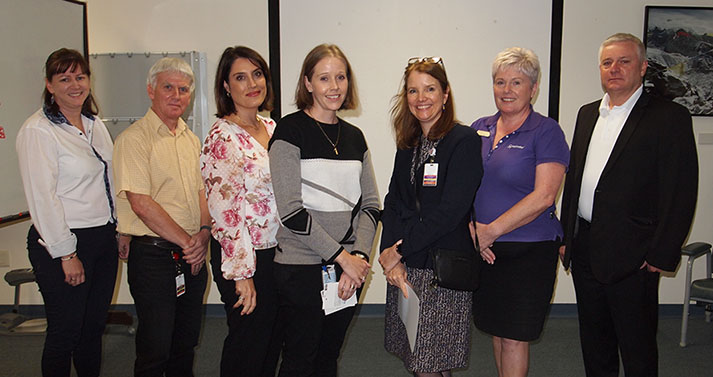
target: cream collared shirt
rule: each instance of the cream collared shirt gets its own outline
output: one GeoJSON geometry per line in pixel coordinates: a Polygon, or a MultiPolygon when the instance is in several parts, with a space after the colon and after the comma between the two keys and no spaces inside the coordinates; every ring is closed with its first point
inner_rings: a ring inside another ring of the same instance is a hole
{"type": "Polygon", "coordinates": [[[148,195],[162,207],[174,221],[190,235],[199,232],[201,217],[199,202],[199,193],[204,187],[200,171],[199,161],[201,144],[198,138],[180,118],[174,135],[150,108],[145,116],[133,124],[118,136],[113,153],[114,159],[114,178],[117,195],[117,214],[119,225],[118,232],[138,236],[145,235],[158,236],[148,228],[131,209],[126,192],[148,195]]]}
{"type": "Polygon", "coordinates": [[[599,110],[600,114],[595,125],[588,149],[583,174],[578,205],[578,215],[584,219],[591,222],[595,192],[599,180],[621,131],[631,111],[643,92],[643,85],[641,85],[622,106],[613,106],[610,110],[609,105],[609,94],[605,94],[600,104],[599,110]]]}

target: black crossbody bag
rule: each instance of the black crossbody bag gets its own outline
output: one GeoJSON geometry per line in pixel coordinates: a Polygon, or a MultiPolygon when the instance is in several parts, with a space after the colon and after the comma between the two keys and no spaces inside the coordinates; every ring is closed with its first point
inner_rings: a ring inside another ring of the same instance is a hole
{"type": "MultiPolygon", "coordinates": [[[[441,248],[437,248],[430,251],[433,263],[434,279],[434,284],[449,289],[465,291],[475,291],[479,285],[479,273],[481,265],[477,259],[480,254],[478,238],[476,232],[475,239],[475,252],[467,250],[454,250],[441,248]]],[[[421,216],[421,208],[419,188],[418,180],[414,180],[416,207],[420,219],[421,216]]]]}

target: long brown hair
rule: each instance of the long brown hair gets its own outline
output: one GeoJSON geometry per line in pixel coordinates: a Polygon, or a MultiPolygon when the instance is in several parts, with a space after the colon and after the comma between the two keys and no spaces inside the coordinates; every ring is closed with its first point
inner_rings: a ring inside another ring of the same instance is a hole
{"type": "Polygon", "coordinates": [[[440,117],[429,131],[427,138],[431,140],[436,140],[441,138],[447,134],[453,127],[456,121],[453,100],[453,94],[449,84],[445,70],[441,64],[430,61],[418,61],[407,66],[403,76],[403,85],[400,91],[392,100],[393,104],[391,111],[392,123],[398,149],[408,149],[417,146],[422,132],[418,119],[413,115],[409,109],[407,97],[407,84],[409,75],[415,71],[428,74],[439,82],[444,93],[448,92],[449,94],[440,117]]]}
{"type": "Polygon", "coordinates": [[[355,79],[353,75],[351,66],[348,60],[339,47],[333,44],[322,44],[313,48],[307,55],[304,60],[301,70],[295,94],[295,102],[298,109],[303,110],[310,108],[313,104],[313,99],[312,94],[307,89],[304,81],[305,77],[310,81],[314,73],[315,66],[323,59],[329,57],[336,57],[343,61],[346,67],[346,71],[348,86],[344,101],[339,110],[347,109],[345,110],[355,109],[358,105],[358,98],[355,79]]]}
{"type": "MultiPolygon", "coordinates": [[[[79,69],[82,73],[86,74],[89,79],[91,75],[88,63],[84,57],[77,51],[72,49],[62,48],[53,52],[49,55],[45,64],[45,76],[47,81],[51,81],[54,75],[63,73],[69,70],[73,72],[79,69]]],[[[45,106],[52,115],[59,115],[60,110],[52,95],[45,86],[43,93],[43,101],[45,106]]],[[[83,104],[81,113],[85,115],[95,115],[98,113],[96,103],[90,90],[88,95],[83,104]]]]}

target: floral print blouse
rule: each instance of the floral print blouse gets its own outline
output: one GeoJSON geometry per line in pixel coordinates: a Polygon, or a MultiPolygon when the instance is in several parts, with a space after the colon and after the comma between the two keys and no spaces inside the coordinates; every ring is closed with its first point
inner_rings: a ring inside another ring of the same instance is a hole
{"type": "MultiPolygon", "coordinates": [[[[238,280],[251,278],[255,274],[256,264],[255,250],[270,248],[278,245],[275,237],[279,224],[279,217],[277,212],[269,168],[268,151],[246,131],[234,123],[224,119],[218,119],[212,126],[205,140],[201,155],[201,170],[206,189],[209,210],[213,220],[212,235],[222,246],[222,259],[221,268],[224,278],[228,280],[238,280]]],[[[264,124],[269,135],[273,134],[276,124],[273,120],[258,115],[258,119],[264,124]]]]}

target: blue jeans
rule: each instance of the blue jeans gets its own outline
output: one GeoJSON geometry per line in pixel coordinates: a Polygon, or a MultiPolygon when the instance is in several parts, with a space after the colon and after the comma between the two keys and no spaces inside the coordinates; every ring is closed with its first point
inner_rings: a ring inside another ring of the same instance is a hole
{"type": "Polygon", "coordinates": [[[138,325],[136,335],[136,356],[134,376],[175,376],[188,377],[193,375],[194,348],[198,343],[203,312],[203,298],[207,281],[207,274],[205,265],[196,276],[192,276],[190,266],[183,259],[179,258],[180,265],[185,277],[185,294],[176,298],[176,264],[172,257],[172,250],[144,244],[132,239],[128,261],[128,280],[132,296],[134,300],[138,319],[138,325]]]}
{"type": "Polygon", "coordinates": [[[71,230],[77,237],[77,256],[83,265],[86,281],[74,288],[64,281],[65,277],[59,258],[53,259],[44,247],[38,243],[39,235],[34,226],[30,227],[27,240],[28,252],[45,305],[45,309],[48,325],[42,357],[42,376],[69,376],[72,362],[79,376],[98,376],[100,372],[102,343],[102,337],[115,284],[118,261],[115,226],[111,223],[103,226],[71,230]]]}

